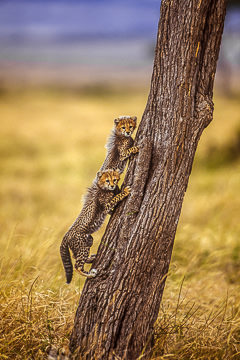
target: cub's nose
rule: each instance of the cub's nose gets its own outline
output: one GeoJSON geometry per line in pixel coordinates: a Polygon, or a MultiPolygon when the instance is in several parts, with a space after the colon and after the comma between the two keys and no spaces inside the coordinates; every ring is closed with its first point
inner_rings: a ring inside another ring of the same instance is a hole
{"type": "Polygon", "coordinates": [[[126,132],[127,135],[131,134],[129,133],[131,132],[126,132]]]}
{"type": "Polygon", "coordinates": [[[112,185],[110,187],[111,189],[115,189],[113,188],[116,186],[112,185]]]}

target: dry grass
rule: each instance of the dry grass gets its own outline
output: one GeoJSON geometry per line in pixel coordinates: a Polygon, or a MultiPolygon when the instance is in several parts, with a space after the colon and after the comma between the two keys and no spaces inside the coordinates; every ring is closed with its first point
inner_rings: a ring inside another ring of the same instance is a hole
{"type": "MultiPolygon", "coordinates": [[[[75,275],[71,285],[66,285],[58,250],[62,236],[80,210],[82,195],[100,166],[105,154],[104,145],[115,116],[122,114],[135,114],[140,118],[146,102],[146,92],[122,92],[89,94],[51,91],[36,91],[1,93],[0,104],[1,127],[0,142],[0,222],[1,270],[0,291],[0,359],[44,359],[48,345],[55,344],[60,347],[66,343],[72,326],[81,288],[84,280],[75,275]]],[[[154,351],[154,359],[240,359],[240,282],[240,225],[239,221],[240,159],[234,152],[237,146],[238,139],[236,135],[240,116],[239,98],[229,99],[217,97],[215,101],[215,120],[203,134],[185,200],[176,238],[172,261],[156,330],[156,345],[154,351]],[[219,161],[225,153],[224,161],[219,161]],[[232,147],[234,155],[231,159],[232,147]]],[[[95,235],[94,252],[105,228],[95,235]]]]}

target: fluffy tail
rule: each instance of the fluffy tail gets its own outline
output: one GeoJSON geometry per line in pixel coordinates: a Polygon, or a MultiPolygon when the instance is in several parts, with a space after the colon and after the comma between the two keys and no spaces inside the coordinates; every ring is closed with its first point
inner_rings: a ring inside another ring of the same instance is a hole
{"type": "Polygon", "coordinates": [[[65,236],[62,241],[60,248],[60,252],[63,264],[65,271],[66,279],[68,284],[71,282],[73,274],[73,267],[69,250],[68,244],[67,237],[65,236]]]}

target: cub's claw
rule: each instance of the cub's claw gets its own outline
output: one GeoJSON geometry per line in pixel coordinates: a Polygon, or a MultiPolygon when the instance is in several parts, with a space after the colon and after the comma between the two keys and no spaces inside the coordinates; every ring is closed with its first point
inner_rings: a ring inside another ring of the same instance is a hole
{"type": "Polygon", "coordinates": [[[91,269],[91,271],[89,273],[84,271],[79,268],[76,268],[76,271],[80,273],[82,275],[86,277],[91,278],[96,277],[97,273],[97,270],[95,269],[91,269]]]}
{"type": "Polygon", "coordinates": [[[90,276],[88,277],[96,277],[97,273],[97,269],[91,269],[89,273],[90,276]]]}
{"type": "Polygon", "coordinates": [[[126,186],[123,191],[124,191],[125,194],[128,195],[131,193],[131,187],[130,186],[126,186]]]}

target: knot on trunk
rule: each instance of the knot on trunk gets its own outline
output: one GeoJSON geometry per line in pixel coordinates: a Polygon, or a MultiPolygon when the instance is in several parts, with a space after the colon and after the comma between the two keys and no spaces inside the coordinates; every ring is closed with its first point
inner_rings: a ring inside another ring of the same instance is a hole
{"type": "Polygon", "coordinates": [[[196,118],[203,124],[204,128],[206,128],[212,120],[213,116],[214,105],[212,100],[208,95],[204,95],[200,93],[199,93],[196,98],[196,102],[195,109],[196,118]]]}

